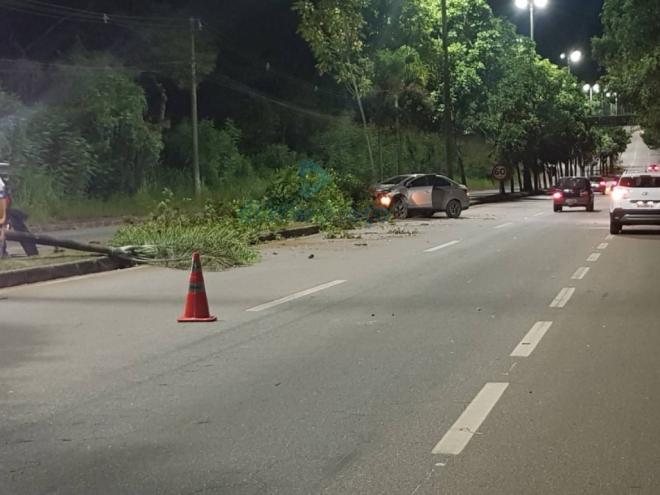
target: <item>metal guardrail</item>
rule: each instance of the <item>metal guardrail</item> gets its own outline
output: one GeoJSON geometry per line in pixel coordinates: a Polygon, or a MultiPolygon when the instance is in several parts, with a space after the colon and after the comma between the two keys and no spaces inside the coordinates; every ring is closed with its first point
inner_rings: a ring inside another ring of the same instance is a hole
{"type": "Polygon", "coordinates": [[[629,126],[637,124],[637,116],[633,114],[621,114],[619,115],[595,115],[587,117],[587,121],[599,126],[629,126]]]}

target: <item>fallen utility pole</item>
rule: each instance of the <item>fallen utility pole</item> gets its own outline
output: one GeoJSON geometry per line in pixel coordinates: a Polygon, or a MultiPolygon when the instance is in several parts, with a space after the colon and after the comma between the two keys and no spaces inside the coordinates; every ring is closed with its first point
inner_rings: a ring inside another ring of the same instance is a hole
{"type": "Polygon", "coordinates": [[[24,242],[32,242],[41,245],[52,246],[61,248],[94,253],[101,254],[113,257],[128,259],[129,257],[126,252],[119,248],[113,248],[88,244],[69,240],[59,239],[50,236],[16,231],[12,230],[8,230],[5,234],[7,241],[24,242]]]}

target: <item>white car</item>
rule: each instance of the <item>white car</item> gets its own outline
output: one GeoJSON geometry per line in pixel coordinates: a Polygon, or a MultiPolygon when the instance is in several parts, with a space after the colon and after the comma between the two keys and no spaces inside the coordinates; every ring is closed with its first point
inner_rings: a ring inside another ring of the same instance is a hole
{"type": "Polygon", "coordinates": [[[617,186],[612,189],[610,207],[610,234],[620,234],[624,225],[660,225],[660,172],[657,166],[651,165],[644,171],[626,171],[621,177],[617,186]]]}

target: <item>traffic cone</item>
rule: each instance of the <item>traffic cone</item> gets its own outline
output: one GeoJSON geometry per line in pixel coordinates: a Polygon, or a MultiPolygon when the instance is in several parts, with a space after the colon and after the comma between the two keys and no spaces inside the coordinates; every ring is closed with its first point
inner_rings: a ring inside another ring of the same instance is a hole
{"type": "Polygon", "coordinates": [[[216,321],[218,317],[210,315],[204,282],[200,257],[199,252],[194,252],[192,259],[192,268],[189,281],[189,288],[185,304],[184,314],[177,319],[178,322],[209,322],[216,321]]]}

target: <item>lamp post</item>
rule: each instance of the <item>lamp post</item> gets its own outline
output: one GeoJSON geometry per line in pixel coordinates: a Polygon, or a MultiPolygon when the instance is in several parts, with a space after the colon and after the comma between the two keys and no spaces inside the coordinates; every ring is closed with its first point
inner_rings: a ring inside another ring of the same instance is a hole
{"type": "MultiPolygon", "coordinates": [[[[610,92],[608,91],[605,96],[609,99],[611,100],[613,97],[614,101],[614,115],[618,115],[618,94],[615,92],[610,92]]],[[[610,113],[612,104],[610,100],[610,113]]]]}
{"type": "Polygon", "coordinates": [[[534,12],[535,8],[544,8],[548,5],[548,0],[515,0],[515,4],[517,8],[524,9],[529,9],[530,25],[530,38],[534,41],[534,12]]]}
{"type": "Polygon", "coordinates": [[[593,96],[594,94],[598,94],[600,91],[600,87],[597,83],[593,85],[585,84],[582,89],[584,93],[589,95],[589,99],[590,103],[593,102],[593,96]]]}
{"type": "Polygon", "coordinates": [[[580,62],[582,58],[582,52],[579,50],[573,50],[567,54],[568,53],[561,53],[560,57],[562,60],[566,60],[567,65],[569,74],[571,72],[571,64],[576,64],[580,62]]]}

